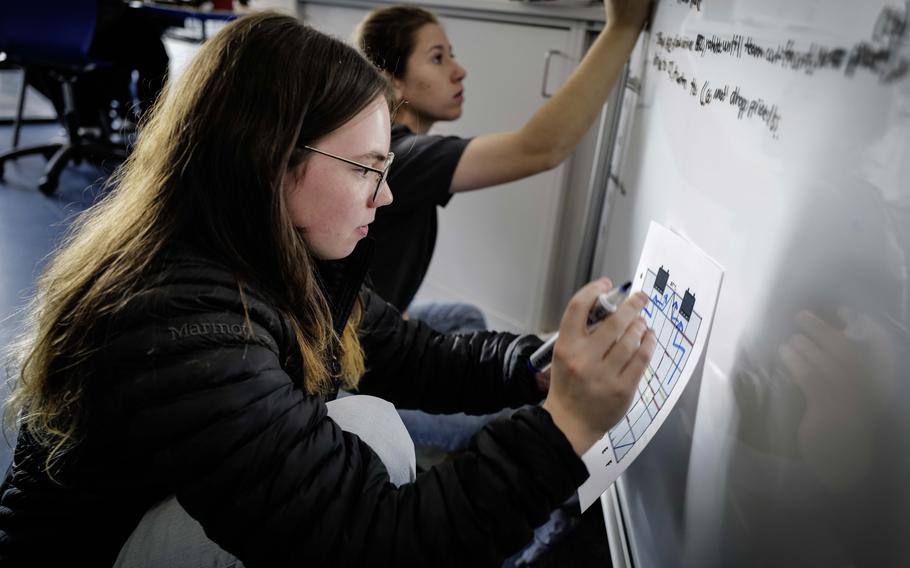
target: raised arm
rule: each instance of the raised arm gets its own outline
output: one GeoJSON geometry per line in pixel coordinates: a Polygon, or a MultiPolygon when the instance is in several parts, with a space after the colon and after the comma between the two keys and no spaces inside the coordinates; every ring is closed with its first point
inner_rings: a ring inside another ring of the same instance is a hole
{"type": "Polygon", "coordinates": [[[452,193],[483,188],[516,180],[556,167],[571,153],[597,116],[608,97],[635,43],[649,9],[650,0],[605,0],[606,25],[576,70],[562,87],[519,130],[478,136],[468,144],[455,171],[451,188],[452,193]]]}

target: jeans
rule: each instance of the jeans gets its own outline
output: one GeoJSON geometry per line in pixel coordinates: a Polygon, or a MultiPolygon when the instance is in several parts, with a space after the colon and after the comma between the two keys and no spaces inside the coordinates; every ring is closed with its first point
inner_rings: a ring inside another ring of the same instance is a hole
{"type": "Polygon", "coordinates": [[[519,568],[533,565],[540,557],[544,553],[559,543],[579,523],[581,516],[580,506],[577,492],[565,502],[552,512],[548,520],[534,530],[533,539],[520,551],[511,557],[505,560],[501,568],[519,568]]]}
{"type": "Polygon", "coordinates": [[[457,302],[417,302],[410,305],[408,312],[410,318],[422,321],[437,331],[444,334],[457,333],[466,333],[487,330],[486,319],[480,309],[470,304],[457,302]]]}

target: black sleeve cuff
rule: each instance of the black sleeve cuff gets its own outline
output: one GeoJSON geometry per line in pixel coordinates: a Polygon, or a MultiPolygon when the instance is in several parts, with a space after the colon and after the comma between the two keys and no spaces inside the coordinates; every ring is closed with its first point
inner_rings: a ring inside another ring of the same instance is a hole
{"type": "Polygon", "coordinates": [[[538,388],[535,376],[535,372],[531,370],[528,364],[530,356],[544,342],[535,335],[523,335],[514,339],[508,346],[504,359],[504,366],[503,373],[507,402],[510,406],[515,407],[531,404],[537,404],[545,398],[546,394],[538,388]]]}

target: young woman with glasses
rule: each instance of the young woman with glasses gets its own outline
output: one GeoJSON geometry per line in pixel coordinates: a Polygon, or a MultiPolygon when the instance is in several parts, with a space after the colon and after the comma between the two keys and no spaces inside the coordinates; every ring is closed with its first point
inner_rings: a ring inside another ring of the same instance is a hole
{"type": "Polygon", "coordinates": [[[15,387],[5,409],[18,430],[14,462],[0,490],[0,561],[5,566],[226,566],[351,565],[493,566],[524,544],[534,528],[588,476],[580,456],[622,416],[656,342],[638,315],[647,298],[635,295],[593,332],[586,332],[585,315],[608,282],[596,281],[581,289],[566,308],[547,395],[539,390],[525,363],[538,338],[481,332],[454,339],[402,319],[398,311],[362,285],[371,252],[366,235],[378,209],[389,204],[390,118],[384,78],[356,51],[283,15],[263,13],[236,20],[205,44],[177,82],[164,91],[108,196],[82,216],[39,280],[26,336],[15,360],[15,387]],[[462,456],[415,478],[413,447],[390,403],[440,412],[482,412],[539,401],[546,402],[489,425],[462,456]],[[338,388],[356,388],[366,395],[335,400],[338,388]]]}

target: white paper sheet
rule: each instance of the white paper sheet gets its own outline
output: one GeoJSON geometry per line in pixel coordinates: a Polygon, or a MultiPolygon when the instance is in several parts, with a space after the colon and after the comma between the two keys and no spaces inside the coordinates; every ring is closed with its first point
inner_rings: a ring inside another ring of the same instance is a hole
{"type": "Polygon", "coordinates": [[[677,234],[652,220],[633,281],[632,291],[645,290],[651,300],[641,314],[657,335],[658,345],[625,417],[582,457],[591,476],[579,489],[580,503],[583,511],[599,498],[645,448],[673,409],[690,379],[702,356],[709,333],[723,277],[723,269],[696,246],[677,234]]]}

